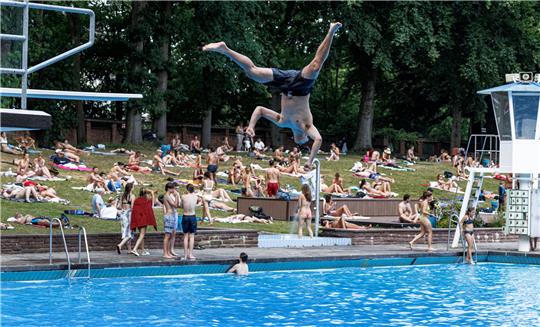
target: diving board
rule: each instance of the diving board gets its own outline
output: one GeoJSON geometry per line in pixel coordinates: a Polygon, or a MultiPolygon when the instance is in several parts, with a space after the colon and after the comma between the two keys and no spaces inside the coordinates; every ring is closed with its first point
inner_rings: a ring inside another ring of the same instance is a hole
{"type": "Polygon", "coordinates": [[[34,110],[12,109],[0,109],[0,131],[5,132],[28,130],[49,129],[52,125],[52,119],[50,114],[42,111],[34,110]]]}
{"type": "MultiPolygon", "coordinates": [[[[108,101],[127,101],[131,99],[141,99],[143,98],[142,94],[120,93],[106,93],[92,92],[70,91],[53,90],[27,89],[27,98],[49,99],[70,100],[108,101]]],[[[8,88],[2,87],[0,90],[0,97],[21,97],[22,91],[20,88],[8,88]]]]}

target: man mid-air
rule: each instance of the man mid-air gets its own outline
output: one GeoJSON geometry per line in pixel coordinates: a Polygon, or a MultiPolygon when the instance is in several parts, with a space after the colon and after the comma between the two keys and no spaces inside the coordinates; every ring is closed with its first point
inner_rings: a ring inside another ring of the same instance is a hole
{"type": "Polygon", "coordinates": [[[322,139],[318,130],[313,124],[313,118],[310,110],[309,99],[315,82],[324,63],[328,56],[334,35],[342,25],[337,22],[331,24],[328,33],[318,48],[313,60],[301,70],[283,70],[275,68],[264,68],[255,66],[251,59],[246,56],[232,50],[223,42],[211,43],[204,46],[201,50],[217,52],[225,55],[241,67],[249,78],[270,87],[278,88],[282,92],[281,103],[281,114],[261,106],[256,107],[251,117],[246,133],[253,137],[256,123],[262,116],[282,128],[290,128],[293,133],[295,142],[302,145],[312,139],[313,143],[307,165],[310,166],[322,143],[322,139]]]}

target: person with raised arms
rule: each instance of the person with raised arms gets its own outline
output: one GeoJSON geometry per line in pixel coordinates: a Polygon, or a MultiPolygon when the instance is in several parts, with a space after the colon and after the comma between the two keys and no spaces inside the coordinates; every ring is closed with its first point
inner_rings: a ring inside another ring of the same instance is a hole
{"type": "Polygon", "coordinates": [[[314,125],[309,103],[310,95],[317,78],[329,54],[334,35],[343,24],[336,22],[330,25],[327,35],[318,48],[312,61],[301,70],[283,70],[275,68],[265,68],[256,66],[250,58],[231,49],[223,42],[210,43],[204,46],[201,50],[220,53],[228,57],[236,63],[246,74],[251,79],[272,88],[280,90],[282,94],[281,101],[281,114],[261,106],[256,106],[245,133],[251,136],[255,135],[254,129],[257,122],[262,116],[282,128],[290,128],[293,133],[295,142],[299,144],[306,144],[310,138],[314,141],[307,164],[310,166],[322,143],[322,137],[314,125]]]}

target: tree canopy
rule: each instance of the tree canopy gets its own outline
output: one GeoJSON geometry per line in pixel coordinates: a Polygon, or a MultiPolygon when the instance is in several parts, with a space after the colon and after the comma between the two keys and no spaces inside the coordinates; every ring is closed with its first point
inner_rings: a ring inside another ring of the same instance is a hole
{"type": "MultiPolygon", "coordinates": [[[[540,3],[505,1],[497,2],[221,2],[97,1],[75,2],[65,1],[60,4],[91,8],[96,14],[96,44],[91,48],[76,56],[30,75],[31,88],[118,92],[142,92],[145,99],[129,103],[76,103],[61,101],[30,101],[29,107],[49,111],[53,116],[54,128],[49,131],[50,139],[61,136],[67,128],[86,118],[122,119],[128,124],[124,142],[139,143],[142,128],[154,128],[162,138],[168,122],[199,124],[204,122],[228,126],[248,119],[256,105],[269,106],[272,96],[265,87],[248,79],[238,67],[225,57],[208,54],[199,50],[202,44],[223,40],[232,48],[247,55],[259,66],[299,69],[310,62],[331,21],[342,21],[343,27],[334,40],[330,55],[316,84],[310,101],[314,122],[323,135],[335,139],[346,136],[356,149],[370,147],[374,136],[413,140],[418,137],[426,137],[458,145],[472,127],[485,125],[488,106],[475,92],[481,88],[502,84],[505,72],[540,71],[540,3]]],[[[85,40],[86,22],[69,14],[31,10],[30,62],[38,62],[85,40]]],[[[2,64],[17,61],[20,48],[16,43],[2,41],[2,64]]],[[[2,17],[7,24],[2,24],[2,32],[17,33],[17,12],[2,8],[2,17]]],[[[3,86],[18,87],[17,77],[3,76],[3,86]]],[[[16,107],[14,99],[1,99],[3,106],[16,107]]]]}

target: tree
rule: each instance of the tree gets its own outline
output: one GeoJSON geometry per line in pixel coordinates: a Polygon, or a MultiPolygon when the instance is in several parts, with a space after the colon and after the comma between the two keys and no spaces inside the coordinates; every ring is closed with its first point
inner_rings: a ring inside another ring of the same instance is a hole
{"type": "MultiPolygon", "coordinates": [[[[133,69],[128,76],[131,91],[142,91],[140,80],[142,80],[144,59],[145,28],[144,23],[145,16],[144,11],[147,5],[147,1],[133,1],[130,15],[131,19],[130,28],[130,39],[133,44],[133,55],[131,59],[133,69]]],[[[139,101],[132,101],[128,103],[126,118],[126,133],[124,137],[124,143],[138,144],[142,143],[142,120],[139,101]]]]}

